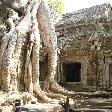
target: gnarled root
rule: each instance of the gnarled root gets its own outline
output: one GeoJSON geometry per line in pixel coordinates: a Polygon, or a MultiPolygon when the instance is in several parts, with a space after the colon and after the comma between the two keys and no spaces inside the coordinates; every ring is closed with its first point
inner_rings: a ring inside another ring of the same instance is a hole
{"type": "Polygon", "coordinates": [[[53,81],[51,84],[50,90],[54,92],[60,93],[66,95],[73,95],[74,93],[74,91],[69,91],[65,89],[65,88],[60,86],[57,82],[53,81]]]}
{"type": "Polygon", "coordinates": [[[36,86],[33,90],[36,96],[40,98],[44,103],[49,103],[53,100],[52,99],[47,97],[44,92],[44,90],[43,92],[39,86],[36,86]]]}
{"type": "Polygon", "coordinates": [[[47,96],[51,98],[64,98],[65,99],[67,97],[61,94],[57,94],[52,92],[45,92],[46,96],[47,96]]]}
{"type": "MultiPolygon", "coordinates": [[[[72,96],[75,94],[74,91],[69,91],[65,89],[65,88],[61,86],[55,81],[49,82],[51,81],[47,81],[47,83],[45,83],[43,90],[48,92],[52,91],[52,92],[57,93],[58,93],[58,94],[57,95],[58,99],[59,97],[58,95],[59,93],[60,96],[61,94],[64,99],[63,95],[64,95],[67,96],[65,95],[69,96],[67,95],[72,96]]],[[[53,94],[54,93],[52,93],[51,97],[53,94]]],[[[48,96],[49,96],[49,95],[48,94],[48,96]]],[[[55,94],[55,95],[56,95],[56,94],[55,94]]]]}

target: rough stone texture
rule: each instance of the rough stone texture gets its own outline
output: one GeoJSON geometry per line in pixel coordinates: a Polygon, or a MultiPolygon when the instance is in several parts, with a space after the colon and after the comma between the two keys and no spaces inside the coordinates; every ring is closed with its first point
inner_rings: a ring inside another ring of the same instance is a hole
{"type": "Polygon", "coordinates": [[[45,112],[59,112],[59,111],[62,107],[60,105],[56,104],[28,104],[26,105],[21,107],[21,108],[20,112],[25,111],[30,111],[28,110],[32,111],[45,112]]]}
{"type": "Polygon", "coordinates": [[[3,106],[1,111],[0,112],[13,112],[12,109],[13,111],[13,106],[3,106]]]}
{"type": "Polygon", "coordinates": [[[77,62],[81,64],[81,70],[80,68],[81,76],[81,80],[79,83],[84,86],[86,86],[93,89],[106,89],[111,87],[112,85],[112,81],[111,83],[112,77],[112,14],[111,6],[112,5],[104,3],[106,4],[99,5],[89,8],[84,9],[71,13],[70,13],[63,15],[62,19],[56,24],[56,29],[58,40],[58,45],[60,53],[59,52],[58,61],[58,80],[61,82],[66,82],[66,77],[64,73],[63,64],[64,63],[68,64],[77,62]]]}

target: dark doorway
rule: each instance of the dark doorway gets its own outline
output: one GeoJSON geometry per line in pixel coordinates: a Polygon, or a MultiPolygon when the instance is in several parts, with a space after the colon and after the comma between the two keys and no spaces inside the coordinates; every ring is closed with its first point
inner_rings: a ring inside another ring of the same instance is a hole
{"type": "Polygon", "coordinates": [[[80,71],[81,67],[81,63],[63,63],[63,66],[64,74],[66,78],[66,82],[80,82],[81,80],[81,75],[80,71]]]}
{"type": "Polygon", "coordinates": [[[45,81],[46,76],[47,78],[48,70],[48,61],[47,56],[44,61],[45,62],[39,61],[39,74],[40,72],[39,80],[41,81],[45,81]]]}
{"type": "Polygon", "coordinates": [[[109,66],[109,87],[111,87],[112,85],[112,63],[110,63],[109,66]]]}

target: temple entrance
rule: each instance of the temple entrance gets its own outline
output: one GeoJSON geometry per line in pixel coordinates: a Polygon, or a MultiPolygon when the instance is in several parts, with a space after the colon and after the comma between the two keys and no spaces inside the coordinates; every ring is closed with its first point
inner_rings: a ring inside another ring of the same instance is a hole
{"type": "Polygon", "coordinates": [[[66,82],[80,82],[81,80],[81,72],[80,71],[81,67],[81,63],[63,63],[63,66],[64,74],[66,78],[66,82]]]}
{"type": "Polygon", "coordinates": [[[47,56],[44,61],[45,62],[39,61],[39,70],[40,76],[39,77],[39,81],[45,81],[46,76],[47,78],[48,70],[48,61],[47,56]]]}
{"type": "Polygon", "coordinates": [[[110,63],[109,66],[109,85],[111,88],[112,84],[112,63],[110,63]]]}

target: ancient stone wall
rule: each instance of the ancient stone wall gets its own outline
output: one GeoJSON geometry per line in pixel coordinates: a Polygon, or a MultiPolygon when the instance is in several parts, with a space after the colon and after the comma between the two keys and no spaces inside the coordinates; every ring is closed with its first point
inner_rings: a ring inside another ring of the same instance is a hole
{"type": "Polygon", "coordinates": [[[81,82],[83,85],[98,89],[110,88],[112,85],[111,81],[112,77],[112,26],[111,15],[109,15],[111,11],[111,5],[109,4],[101,4],[103,5],[98,5],[90,8],[81,10],[71,13],[63,15],[63,17],[56,25],[56,29],[58,41],[59,52],[58,73],[58,79],[62,82],[66,82],[66,77],[63,70],[63,63],[74,63],[78,62],[81,63],[81,71],[80,69],[81,75],[81,82]]]}

